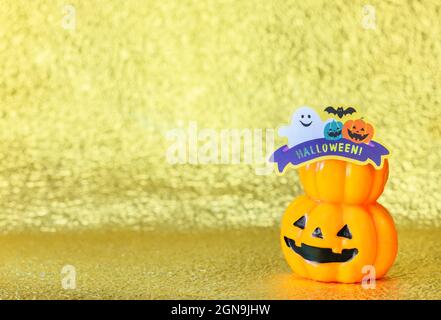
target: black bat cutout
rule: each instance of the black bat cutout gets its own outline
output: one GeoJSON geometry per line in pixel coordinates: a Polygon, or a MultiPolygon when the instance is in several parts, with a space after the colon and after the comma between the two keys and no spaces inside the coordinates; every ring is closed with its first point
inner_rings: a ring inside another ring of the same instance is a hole
{"type": "Polygon", "coordinates": [[[324,111],[328,113],[329,114],[334,114],[341,118],[344,116],[349,114],[350,115],[356,112],[357,112],[353,107],[349,107],[345,109],[342,107],[338,107],[336,110],[334,107],[330,106],[328,106],[324,111]]]}

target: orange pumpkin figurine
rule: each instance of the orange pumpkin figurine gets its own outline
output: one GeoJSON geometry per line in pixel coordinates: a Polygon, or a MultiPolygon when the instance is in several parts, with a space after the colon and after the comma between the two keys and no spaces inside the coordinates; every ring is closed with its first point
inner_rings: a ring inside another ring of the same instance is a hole
{"type": "Polygon", "coordinates": [[[388,178],[389,170],[388,160],[385,159],[382,169],[376,169],[371,164],[363,165],[358,165],[350,162],[339,160],[323,160],[304,165],[298,171],[305,193],[314,200],[319,201],[350,204],[368,204],[376,201],[382,193],[388,178]]]}
{"type": "Polygon", "coordinates": [[[343,127],[343,132],[342,134],[344,138],[358,144],[360,143],[364,143],[368,144],[372,139],[374,134],[374,129],[372,125],[368,123],[361,119],[356,120],[350,120],[346,121],[343,127]]]}
{"type": "Polygon", "coordinates": [[[386,209],[377,203],[362,205],[348,205],[336,203],[326,203],[314,201],[306,196],[300,196],[289,205],[283,218],[280,239],[283,253],[288,263],[295,273],[304,277],[325,282],[335,282],[350,283],[359,282],[366,276],[364,266],[371,266],[375,273],[369,275],[380,279],[394,262],[397,251],[397,236],[392,218],[386,209]]]}
{"type": "Polygon", "coordinates": [[[288,206],[283,217],[280,238],[283,253],[290,267],[298,275],[318,281],[350,283],[360,282],[366,275],[366,266],[371,268],[368,276],[377,279],[383,277],[395,260],[398,246],[397,235],[392,217],[387,210],[376,201],[383,191],[388,178],[389,168],[387,158],[381,169],[375,169],[371,164],[359,165],[341,160],[329,159],[307,164],[299,168],[300,179],[306,194],[297,198],[288,206]]]}
{"type": "MultiPolygon", "coordinates": [[[[306,278],[327,282],[355,283],[367,279],[371,280],[383,277],[394,262],[398,249],[397,235],[392,217],[387,210],[376,202],[383,191],[389,175],[388,150],[377,142],[371,141],[374,135],[374,127],[362,119],[345,121],[341,135],[348,141],[341,141],[311,136],[300,144],[286,148],[282,147],[275,151],[272,158],[277,164],[280,172],[290,163],[297,166],[301,183],[306,194],[295,199],[285,211],[281,226],[280,241],[284,255],[289,265],[295,273],[306,278]],[[355,145],[355,150],[361,150],[354,153],[345,150],[354,147],[353,143],[367,145],[355,145]]],[[[341,109],[341,115],[337,112],[340,118],[346,114],[341,109]]]]}

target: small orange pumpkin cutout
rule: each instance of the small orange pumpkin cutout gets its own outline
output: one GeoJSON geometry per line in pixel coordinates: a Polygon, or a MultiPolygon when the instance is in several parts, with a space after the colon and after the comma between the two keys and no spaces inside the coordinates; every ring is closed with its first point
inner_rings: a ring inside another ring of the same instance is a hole
{"type": "Polygon", "coordinates": [[[356,120],[349,120],[344,124],[343,131],[343,138],[344,138],[358,144],[363,143],[369,143],[373,137],[374,133],[374,129],[372,125],[368,123],[361,119],[356,120]]]}

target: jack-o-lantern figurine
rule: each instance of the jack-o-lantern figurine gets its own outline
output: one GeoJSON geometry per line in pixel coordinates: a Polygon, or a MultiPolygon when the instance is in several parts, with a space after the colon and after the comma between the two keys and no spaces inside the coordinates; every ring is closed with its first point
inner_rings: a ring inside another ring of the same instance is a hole
{"type": "Polygon", "coordinates": [[[288,263],[294,272],[304,277],[320,281],[349,283],[360,282],[366,274],[365,266],[371,266],[369,277],[381,278],[393,264],[397,251],[397,236],[392,217],[386,209],[375,201],[382,192],[388,176],[388,163],[386,159],[382,169],[377,170],[371,165],[358,165],[340,160],[322,160],[300,168],[300,178],[307,195],[296,198],[288,207],[283,218],[280,238],[283,252],[288,263]]]}
{"type": "MultiPolygon", "coordinates": [[[[282,173],[288,164],[294,165],[298,170],[301,183],[306,194],[295,199],[286,209],[282,222],[280,241],[284,255],[289,265],[296,274],[306,278],[326,282],[356,283],[365,279],[380,278],[384,276],[395,260],[398,248],[397,235],[392,217],[387,210],[377,202],[385,187],[389,174],[388,149],[372,139],[374,134],[374,127],[362,119],[349,120],[344,123],[331,119],[323,126],[321,139],[311,135],[304,128],[301,144],[284,146],[276,150],[271,158],[278,166],[278,170],[282,173]]],[[[333,110],[328,107],[325,111],[335,113],[341,118],[347,114],[358,112],[353,108],[333,110]]],[[[310,127],[300,122],[297,127],[310,127]]]]}
{"type": "Polygon", "coordinates": [[[397,236],[392,218],[386,209],[376,202],[365,205],[349,205],[314,201],[307,196],[300,196],[289,205],[282,220],[281,239],[282,250],[289,265],[295,273],[303,277],[325,282],[333,282],[352,283],[359,282],[367,275],[376,278],[381,278],[394,262],[397,251],[397,236]]]}

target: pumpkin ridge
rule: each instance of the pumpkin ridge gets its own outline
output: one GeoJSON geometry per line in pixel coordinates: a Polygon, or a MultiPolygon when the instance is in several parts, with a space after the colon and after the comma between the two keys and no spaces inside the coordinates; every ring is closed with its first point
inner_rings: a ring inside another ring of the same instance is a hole
{"type": "Polygon", "coordinates": [[[345,178],[343,182],[343,187],[342,198],[341,203],[345,203],[346,198],[345,194],[346,196],[346,190],[347,184],[346,186],[346,181],[348,166],[348,162],[345,162],[344,168],[345,172],[344,176],[345,178]]]}
{"type": "MultiPolygon", "coordinates": [[[[314,185],[316,192],[319,197],[319,199],[321,199],[323,198],[318,187],[318,176],[316,173],[314,176],[313,182],[314,180],[314,185]]],[[[314,166],[315,170],[313,171],[318,172],[319,170],[320,163],[316,162],[314,166]]]]}
{"type": "Polygon", "coordinates": [[[386,159],[383,165],[383,169],[380,173],[376,170],[374,171],[375,175],[372,188],[370,193],[365,202],[365,204],[369,204],[376,203],[378,199],[382,194],[384,192],[384,188],[388,180],[389,172],[389,167],[388,160],[386,159]]]}
{"type": "Polygon", "coordinates": [[[375,181],[377,177],[377,175],[376,170],[370,167],[366,167],[370,169],[370,175],[373,175],[373,177],[370,181],[369,189],[370,191],[364,196],[363,203],[369,203],[370,197],[371,195],[376,193],[376,188],[375,181]]]}
{"type": "Polygon", "coordinates": [[[372,219],[375,226],[377,230],[376,234],[377,238],[377,249],[378,249],[375,256],[376,258],[373,264],[375,268],[377,273],[375,278],[382,278],[386,274],[388,270],[393,264],[395,260],[397,255],[398,245],[398,239],[396,230],[393,219],[388,210],[378,202],[369,205],[370,210],[372,213],[372,219]],[[386,236],[386,239],[378,240],[378,235],[382,235],[386,236]],[[383,241],[383,246],[379,246],[379,241],[383,241]],[[384,230],[382,232],[378,232],[381,226],[384,230]],[[389,250],[384,250],[387,244],[389,250]],[[388,260],[386,264],[384,264],[384,260],[388,260]],[[381,222],[381,218],[383,221],[381,222]]]}

